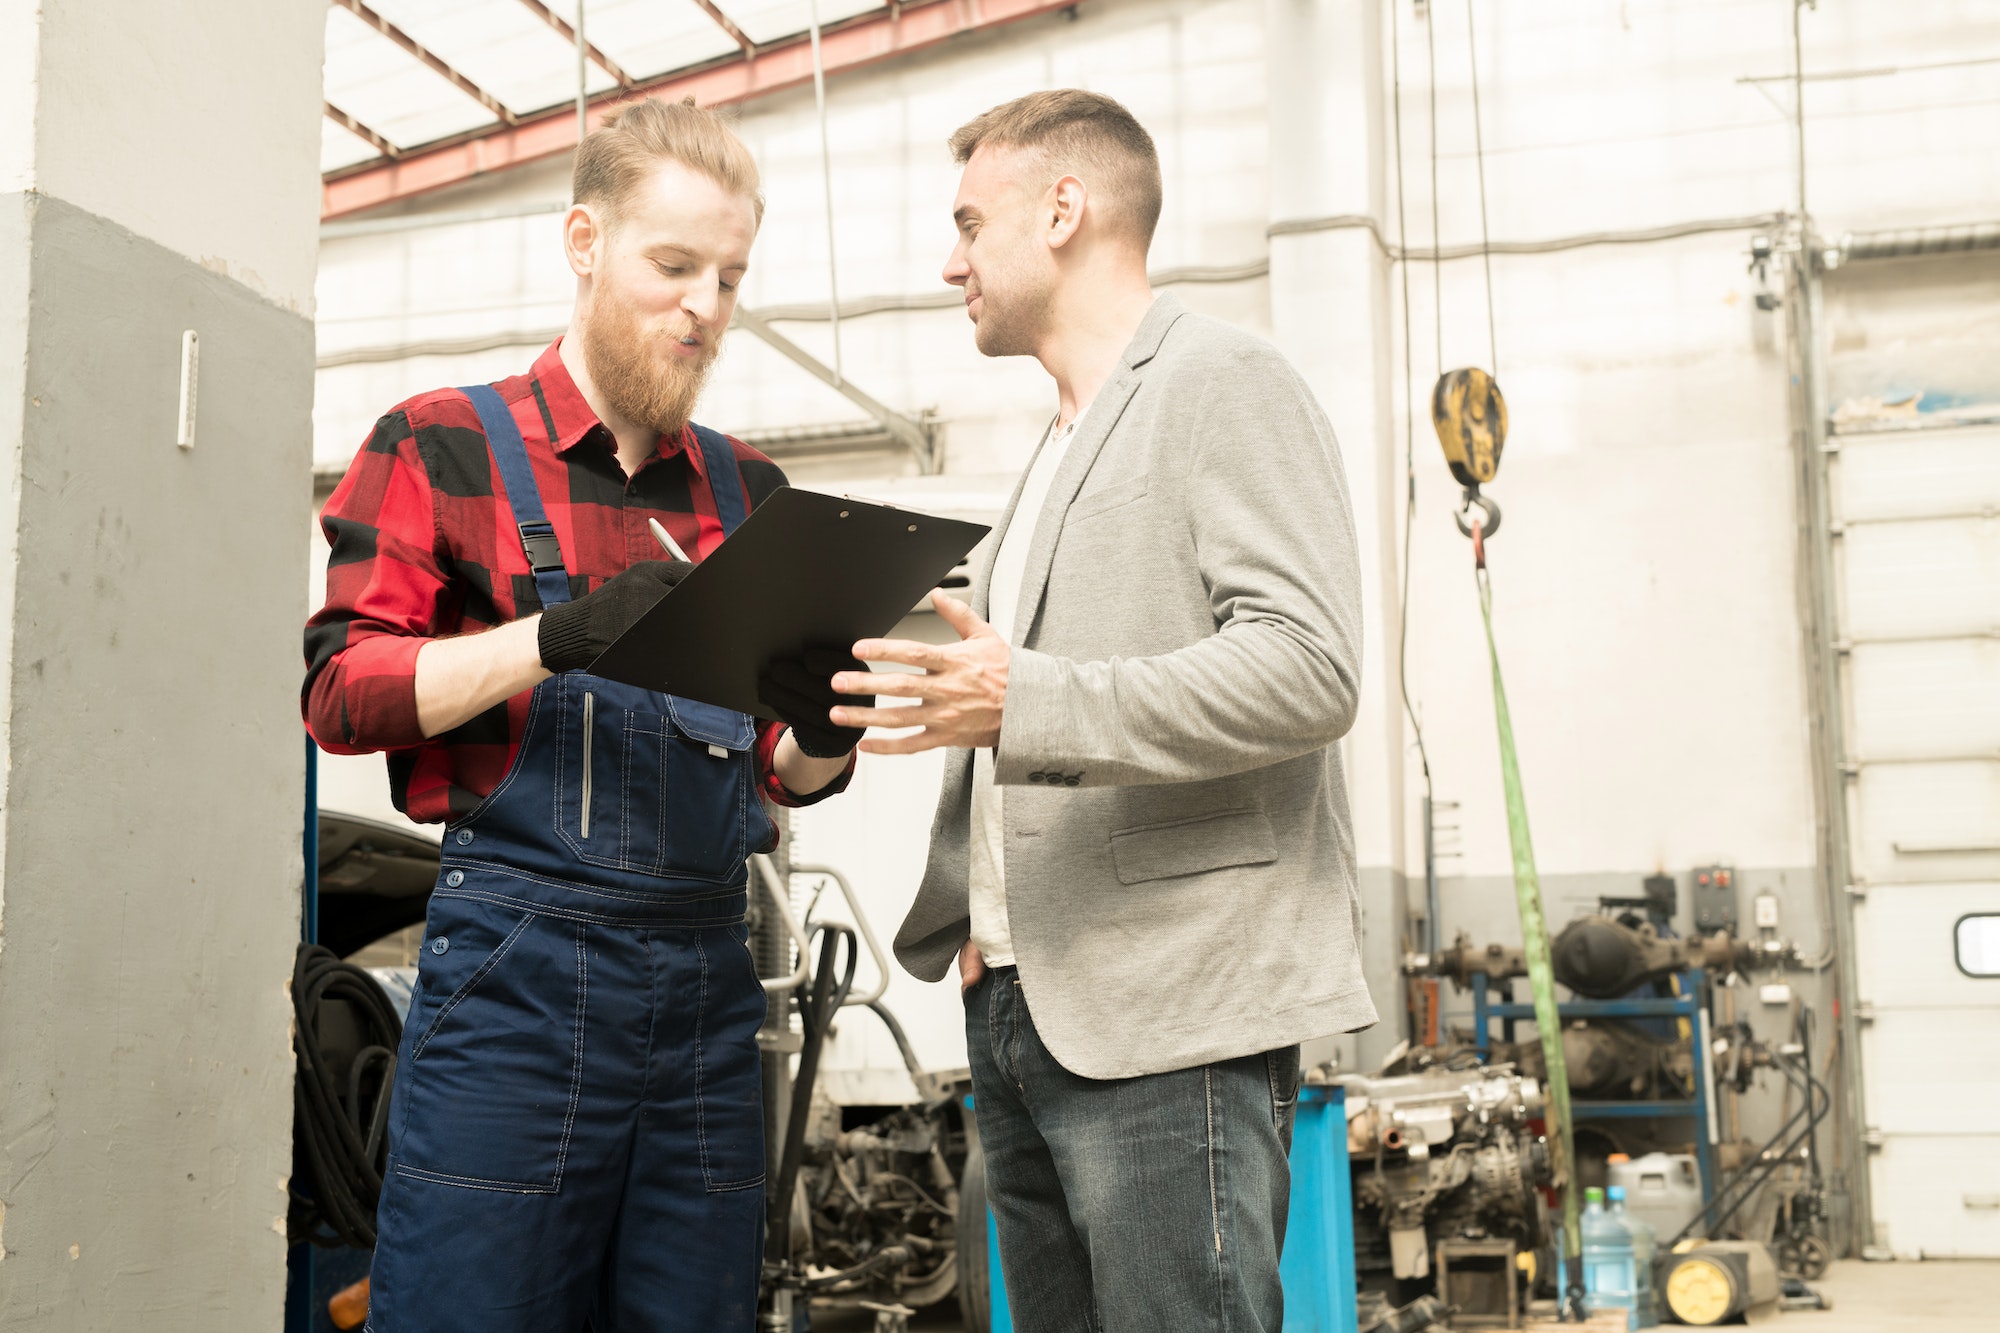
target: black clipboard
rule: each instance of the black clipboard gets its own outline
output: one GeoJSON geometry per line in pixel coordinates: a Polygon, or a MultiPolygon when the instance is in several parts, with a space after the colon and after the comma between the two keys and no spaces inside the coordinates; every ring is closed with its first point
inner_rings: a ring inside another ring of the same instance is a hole
{"type": "Polygon", "coordinates": [[[887,634],[991,530],[983,525],[783,486],[763,500],[733,534],[589,666],[590,674],[774,720],[776,715],[757,699],[757,676],[768,662],[814,647],[842,647],[887,634]]]}

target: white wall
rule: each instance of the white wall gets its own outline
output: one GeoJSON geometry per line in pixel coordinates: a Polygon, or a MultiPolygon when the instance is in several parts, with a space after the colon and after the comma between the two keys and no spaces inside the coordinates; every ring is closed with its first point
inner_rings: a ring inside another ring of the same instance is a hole
{"type": "MultiPolygon", "coordinates": [[[[1624,880],[1716,859],[1809,884],[1815,846],[1794,570],[1794,507],[1781,328],[1755,310],[1743,228],[1659,242],[1492,259],[1497,343],[1513,431],[1495,494],[1507,515],[1492,552],[1497,621],[1540,863],[1546,874],[1624,880]]],[[[1244,264],[1273,253],[1264,228],[1283,210],[1342,195],[1269,179],[1274,146],[1296,127],[1270,123],[1265,5],[1245,0],[1088,0],[1073,21],[1054,16],[971,37],[913,59],[838,77],[829,85],[841,290],[845,297],[938,292],[955,176],[941,141],[985,106],[1038,87],[1079,84],[1125,99],[1160,141],[1168,192],[1155,266],[1244,264]]],[[[1526,241],[1778,212],[1797,196],[1788,85],[1738,82],[1791,69],[1788,0],[1556,0],[1477,9],[1488,216],[1495,240],[1526,241]]],[[[1455,498],[1426,420],[1440,292],[1431,264],[1412,264],[1409,275],[1418,510],[1412,550],[1409,670],[1439,797],[1464,802],[1446,896],[1463,902],[1508,870],[1489,682],[1466,545],[1447,517],[1455,498]]],[[[2000,133],[1990,112],[1991,66],[1808,84],[1812,206],[1824,232],[2000,216],[2000,133]]],[[[1309,305],[1279,338],[1331,402],[1371,537],[1369,704],[1382,730],[1354,760],[1364,868],[1421,877],[1418,764],[1388,764],[1401,705],[1383,642],[1397,631],[1392,565],[1403,437],[1401,271],[1379,292],[1358,278],[1320,293],[1328,323],[1366,327],[1356,308],[1387,301],[1382,371],[1321,364],[1309,305]]],[[[323,252],[321,354],[367,345],[559,326],[570,291],[549,217],[329,241],[323,252]]],[[[958,311],[856,318],[842,328],[846,370],[872,393],[905,410],[936,407],[947,422],[947,470],[998,485],[1024,460],[1053,396],[1036,366],[980,359],[958,311]]],[[[1425,22],[1435,21],[1441,230],[1448,247],[1480,237],[1464,6],[1381,5],[1383,96],[1388,96],[1390,17],[1400,24],[1404,192],[1413,247],[1432,236],[1425,22]]],[[[744,301],[752,307],[825,301],[824,236],[812,98],[801,91],[745,106],[740,130],[764,163],[770,208],[744,301]]],[[[867,764],[856,794],[797,820],[801,857],[862,867],[878,923],[892,929],[916,884],[934,766],[867,764]]],[[[2000,14],[1973,2],[1826,0],[1803,16],[1808,71],[1926,64],[2000,49],[2000,14]]],[[[520,368],[532,348],[322,370],[316,453],[325,462],[350,454],[375,415],[409,391],[520,368]]],[[[701,414],[726,429],[855,420],[854,408],[741,334],[733,336],[701,414]]],[[[1476,258],[1442,266],[1443,366],[1488,362],[1483,267],[1476,258]]],[[[554,162],[462,188],[416,206],[449,211],[565,195],[566,164],[554,162]]],[[[1178,289],[1192,305],[1272,335],[1275,307],[1301,297],[1261,280],[1178,289]]],[[[1384,235],[1396,237],[1394,119],[1384,104],[1378,130],[1326,171],[1378,173],[1384,235]]],[[[941,1064],[955,1042],[955,1006],[925,999],[901,976],[889,994],[941,1064]]],[[[830,357],[828,325],[788,323],[786,334],[830,357]]],[[[901,467],[885,459],[866,477],[815,473],[815,484],[861,487],[901,467]]],[[[1506,901],[1465,918],[1476,931],[1509,932],[1506,901]]],[[[1401,931],[1378,902],[1370,928],[1401,931]]]]}
{"type": "Polygon", "coordinates": [[[98,3],[40,5],[39,113],[36,118],[33,188],[70,201],[234,279],[282,308],[310,316],[315,257],[296,243],[298,220],[317,209],[318,189],[313,177],[295,170],[301,155],[316,162],[319,145],[318,80],[275,52],[311,51],[315,68],[322,46],[323,14],[310,5],[147,5],[98,3]]]}
{"type": "Polygon", "coordinates": [[[35,113],[37,86],[37,60],[40,42],[40,7],[31,0],[5,0],[0,5],[0,28],[9,34],[9,40],[0,46],[0,193],[13,193],[29,189],[33,182],[35,113]]]}

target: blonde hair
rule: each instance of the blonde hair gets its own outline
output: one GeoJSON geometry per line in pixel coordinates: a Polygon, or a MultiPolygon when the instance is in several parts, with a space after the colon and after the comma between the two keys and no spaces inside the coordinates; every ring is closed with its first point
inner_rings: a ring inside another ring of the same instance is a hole
{"type": "Polygon", "coordinates": [[[571,196],[575,204],[601,204],[612,221],[633,198],[649,169],[661,161],[676,162],[751,200],[759,226],[765,209],[758,168],[749,150],[717,112],[698,107],[691,96],[675,104],[648,97],[618,108],[585,137],[576,153],[571,196]]]}
{"type": "Polygon", "coordinates": [[[983,144],[1035,151],[1048,174],[1049,185],[1065,174],[1076,174],[1089,186],[1103,186],[1112,214],[1122,216],[1144,246],[1149,246],[1161,212],[1163,191],[1159,160],[1153,139],[1128,109],[1110,97],[1073,88],[1036,92],[995,107],[959,128],[948,141],[955,162],[963,166],[983,144]]]}

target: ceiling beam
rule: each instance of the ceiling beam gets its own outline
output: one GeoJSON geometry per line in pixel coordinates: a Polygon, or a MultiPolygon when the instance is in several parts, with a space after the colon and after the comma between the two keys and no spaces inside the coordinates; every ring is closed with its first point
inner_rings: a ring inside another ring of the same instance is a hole
{"type": "MultiPolygon", "coordinates": [[[[577,35],[574,27],[538,0],[521,0],[522,4],[562,36],[572,48],[577,44],[577,35]]],[[[585,42],[586,50],[589,59],[616,81],[621,89],[628,90],[634,87],[634,82],[626,72],[592,43],[585,42]]]]}
{"type": "Polygon", "coordinates": [[[754,57],[757,53],[757,45],[718,6],[713,0],[693,0],[727,35],[734,40],[743,51],[746,57],[754,57]]]}
{"type": "Polygon", "coordinates": [[[367,142],[381,155],[392,160],[399,159],[403,151],[378,132],[359,121],[351,115],[328,102],[322,102],[325,117],[367,142]]]}
{"type": "MultiPolygon", "coordinates": [[[[403,152],[401,160],[362,164],[326,174],[323,185],[322,220],[336,218],[470,180],[474,177],[574,150],[578,138],[575,108],[567,104],[524,118],[519,125],[478,130],[403,152]]],[[[827,74],[858,68],[931,47],[960,35],[1075,7],[1077,0],[928,0],[859,15],[822,30],[822,59],[827,74]]],[[[740,102],[810,83],[813,74],[809,37],[800,34],[760,47],[753,61],[735,54],[638,82],[631,91],[609,91],[591,100],[591,117],[596,121],[618,104],[642,95],[674,100],[690,96],[703,106],[740,102]]]]}
{"type": "Polygon", "coordinates": [[[858,388],[851,381],[781,334],[753,312],[739,306],[734,312],[732,324],[743,328],[864,410],[880,424],[885,432],[914,456],[922,473],[929,476],[939,470],[934,427],[930,423],[913,419],[888,407],[858,388]]]}
{"type": "Polygon", "coordinates": [[[519,124],[519,118],[497,99],[360,0],[329,0],[335,7],[344,8],[433,71],[476,100],[505,126],[511,127],[519,124]]]}

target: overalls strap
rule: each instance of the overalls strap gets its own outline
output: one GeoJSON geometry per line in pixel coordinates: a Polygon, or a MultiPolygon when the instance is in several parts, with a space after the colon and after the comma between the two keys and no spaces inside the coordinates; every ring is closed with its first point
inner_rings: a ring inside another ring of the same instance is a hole
{"type": "Polygon", "coordinates": [[[476,385],[460,388],[479,415],[490,450],[499,469],[520,538],[530,566],[543,609],[571,600],[568,577],[558,540],[541,501],[523,438],[506,403],[491,385],[476,385]]]}
{"type": "Polygon", "coordinates": [[[706,427],[691,425],[703,453],[705,468],[721,525],[725,536],[733,533],[747,515],[747,501],[741,485],[740,473],[733,447],[725,436],[706,427]]]}

